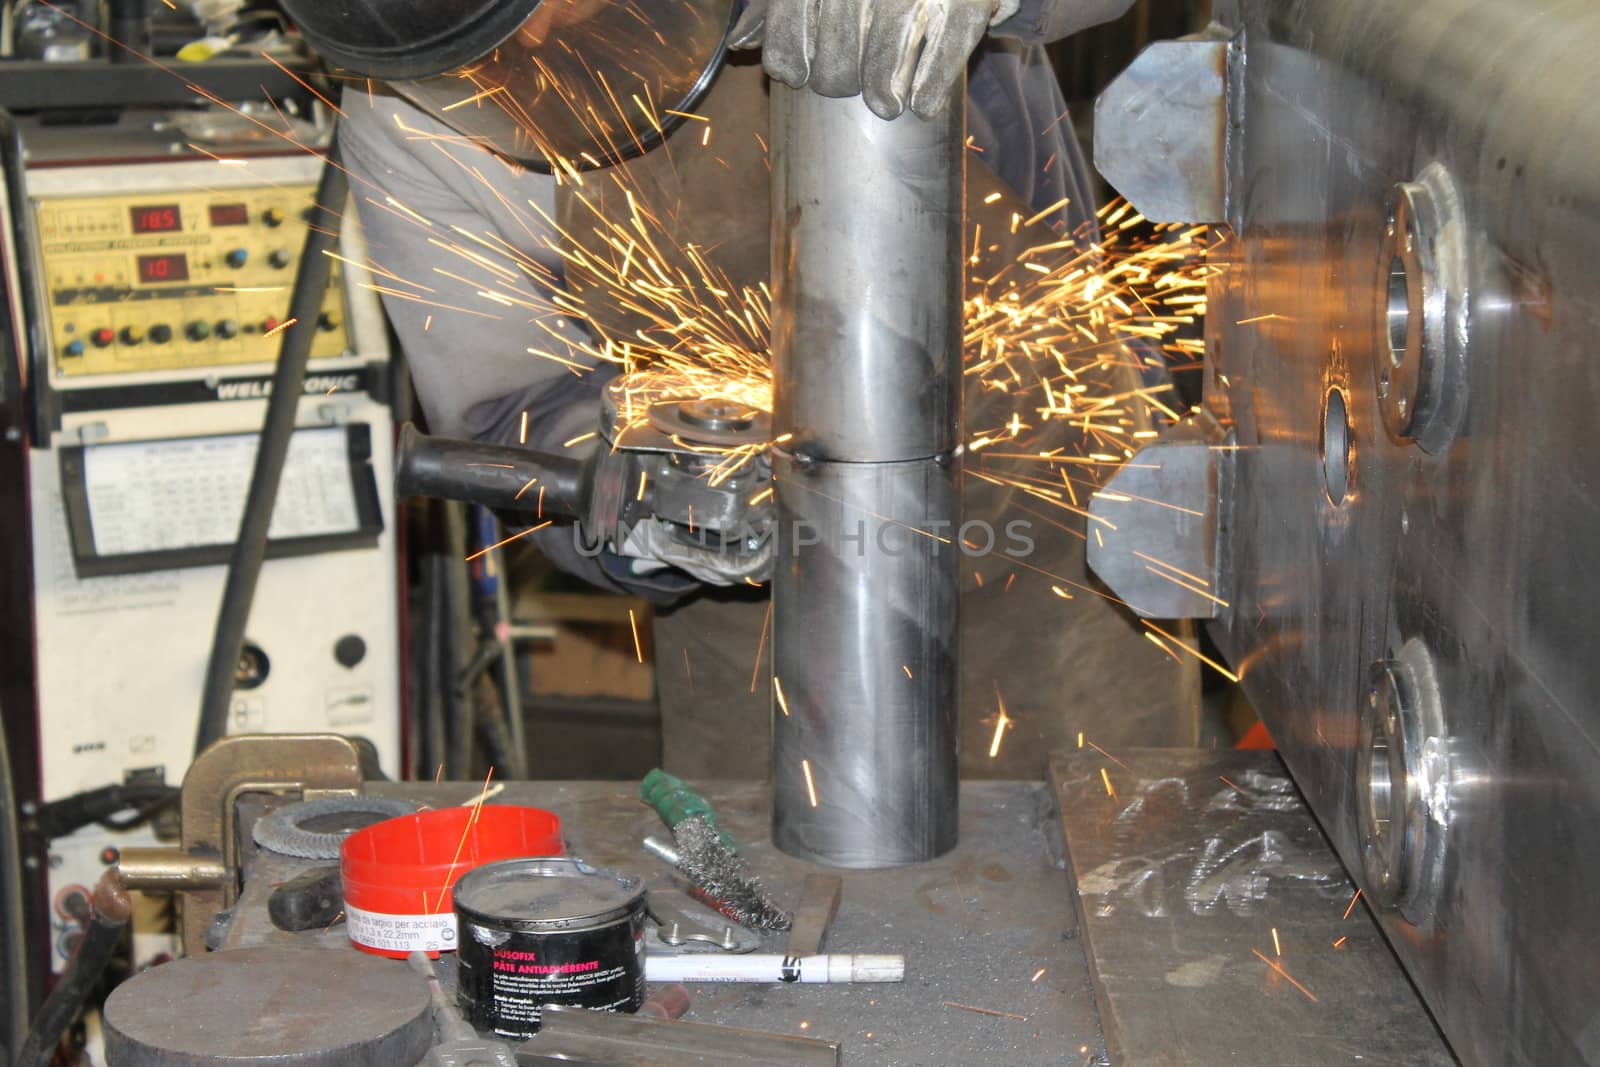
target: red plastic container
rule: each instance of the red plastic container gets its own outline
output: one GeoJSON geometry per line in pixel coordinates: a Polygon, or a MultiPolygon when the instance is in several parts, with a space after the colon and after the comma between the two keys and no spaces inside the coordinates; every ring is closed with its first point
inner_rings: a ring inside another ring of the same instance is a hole
{"type": "Polygon", "coordinates": [[[350,939],[357,949],[398,959],[419,950],[433,955],[456,948],[456,926],[451,888],[462,875],[482,864],[504,859],[559,855],[563,851],[559,820],[552,812],[530,807],[488,805],[436,809],[386,820],[351,834],[341,847],[341,871],[346,921],[350,939]]]}

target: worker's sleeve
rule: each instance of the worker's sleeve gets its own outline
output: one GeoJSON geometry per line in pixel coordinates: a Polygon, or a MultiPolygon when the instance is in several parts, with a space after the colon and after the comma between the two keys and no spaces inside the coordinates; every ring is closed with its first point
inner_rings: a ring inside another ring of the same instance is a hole
{"type": "Polygon", "coordinates": [[[983,41],[969,65],[967,108],[968,136],[977,157],[1018,193],[1036,213],[1052,210],[1048,223],[1092,241],[1095,207],[1094,186],[1057,79],[1044,47],[1005,39],[983,41]]]}
{"type": "Polygon", "coordinates": [[[1021,0],[1020,8],[1015,14],[990,30],[991,35],[1016,39],[1031,43],[1047,43],[1061,39],[1088,28],[1119,18],[1130,9],[1134,0],[1021,0]]]}
{"type": "MultiPolygon", "coordinates": [[[[581,327],[552,306],[550,280],[559,278],[559,257],[548,241],[549,226],[535,204],[553,212],[553,183],[549,177],[522,171],[473,146],[409,103],[381,88],[371,94],[352,87],[345,95],[339,142],[385,309],[401,340],[431,432],[447,436],[502,440],[521,423],[521,410],[506,398],[535,401],[551,389],[566,390],[574,375],[568,364],[529,352],[532,347],[586,365],[594,364],[572,348],[588,341],[581,327]]],[[[600,382],[589,387],[597,397],[600,382]]]]}
{"type": "MultiPolygon", "coordinates": [[[[489,153],[463,144],[460,137],[406,101],[379,88],[371,94],[353,87],[345,93],[339,143],[367,243],[368,257],[387,312],[406,355],[430,432],[579,456],[596,445],[601,394],[613,368],[575,373],[572,364],[595,365],[581,350],[589,341],[581,325],[551,305],[551,284],[559,284],[559,256],[549,239],[554,203],[552,179],[512,167],[489,153]]],[[[633,575],[635,563],[585,543],[576,523],[553,524],[529,537],[556,566],[597,586],[665,603],[695,586],[681,575],[633,575]]]]}

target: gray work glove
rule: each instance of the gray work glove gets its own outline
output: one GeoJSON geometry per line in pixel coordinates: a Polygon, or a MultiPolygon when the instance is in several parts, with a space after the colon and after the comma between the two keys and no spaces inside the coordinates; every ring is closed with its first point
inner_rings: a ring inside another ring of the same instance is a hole
{"type": "Polygon", "coordinates": [[[672,475],[681,469],[658,454],[606,450],[602,444],[591,456],[590,513],[580,524],[588,544],[601,547],[626,568],[622,580],[653,579],[669,576],[667,568],[674,568],[706,584],[723,585],[766,581],[772,571],[772,504],[747,505],[751,497],[770,497],[771,473],[764,460],[746,464],[742,473],[723,481],[717,489],[709,486],[703,477],[672,475]],[[649,500],[637,501],[635,488],[646,482],[653,488],[649,500]]]}
{"type": "Polygon", "coordinates": [[[927,118],[938,112],[988,28],[1013,16],[1021,0],[751,0],[729,38],[732,48],[762,47],[764,69],[773,78],[797,89],[809,84],[814,91],[829,98],[862,94],[870,110],[886,120],[899,116],[908,104],[914,113],[927,118]]]}
{"type": "Polygon", "coordinates": [[[672,524],[660,519],[652,518],[637,523],[628,530],[621,544],[612,543],[612,549],[617,555],[630,558],[634,575],[646,576],[666,567],[676,568],[707,584],[726,586],[750,581],[763,582],[771,577],[773,538],[768,534],[760,538],[753,548],[742,545],[720,549],[700,544],[678,532],[672,524]]]}

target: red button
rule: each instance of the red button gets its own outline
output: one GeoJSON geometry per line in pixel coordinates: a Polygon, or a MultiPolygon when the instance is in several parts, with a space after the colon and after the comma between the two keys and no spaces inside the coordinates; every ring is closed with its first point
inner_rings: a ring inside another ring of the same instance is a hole
{"type": "Polygon", "coordinates": [[[99,347],[106,347],[112,343],[115,337],[113,330],[103,327],[97,330],[90,336],[94,344],[99,347]]]}
{"type": "Polygon", "coordinates": [[[275,316],[268,316],[263,322],[262,327],[264,332],[270,332],[278,327],[279,321],[275,316]]]}

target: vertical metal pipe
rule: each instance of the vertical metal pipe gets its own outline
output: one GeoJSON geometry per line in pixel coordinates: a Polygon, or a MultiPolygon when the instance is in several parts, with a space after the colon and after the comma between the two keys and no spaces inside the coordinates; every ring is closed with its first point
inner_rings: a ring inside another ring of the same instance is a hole
{"type": "Polygon", "coordinates": [[[772,84],[773,342],[779,559],[774,572],[774,842],[790,854],[842,867],[881,867],[927,860],[955,846],[958,827],[958,572],[964,85],[957,85],[939,118],[881,121],[857,98],[834,100],[772,84]]]}

